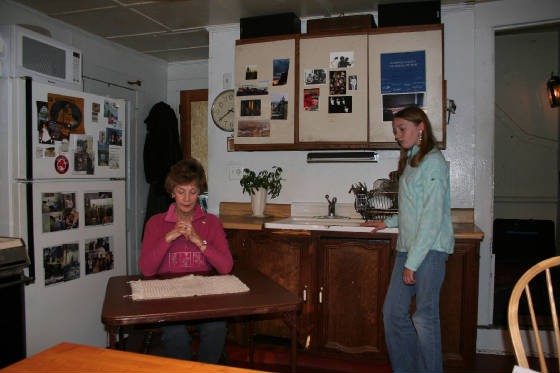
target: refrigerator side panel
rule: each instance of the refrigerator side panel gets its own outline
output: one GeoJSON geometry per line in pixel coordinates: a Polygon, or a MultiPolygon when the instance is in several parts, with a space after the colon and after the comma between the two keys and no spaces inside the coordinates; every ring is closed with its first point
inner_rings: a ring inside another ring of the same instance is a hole
{"type": "MultiPolygon", "coordinates": [[[[0,149],[6,149],[0,162],[0,204],[3,208],[0,214],[0,235],[19,236],[22,228],[19,224],[17,214],[22,213],[19,207],[19,197],[15,178],[19,175],[25,176],[25,127],[20,123],[25,123],[25,80],[21,79],[0,78],[0,149]]],[[[25,194],[20,197],[24,198],[25,194]]]]}
{"type": "Polygon", "coordinates": [[[84,178],[125,178],[126,155],[126,101],[119,99],[115,99],[34,82],[32,88],[32,99],[31,105],[32,118],[27,130],[31,135],[32,142],[28,147],[28,154],[33,160],[33,179],[67,178],[71,179],[84,178]]]}
{"type": "Polygon", "coordinates": [[[102,347],[106,346],[106,334],[100,317],[107,280],[111,277],[126,274],[126,201],[124,181],[66,181],[62,182],[33,182],[33,211],[35,248],[33,258],[35,265],[35,282],[26,288],[27,354],[33,354],[62,341],[92,345],[102,347]]]}
{"type": "MultiPolygon", "coordinates": [[[[8,208],[4,208],[0,213],[0,235],[8,236],[12,234],[11,229],[11,212],[13,211],[11,207],[12,182],[9,158],[5,158],[0,164],[0,205],[8,208]]],[[[12,114],[12,106],[11,93],[12,89],[10,80],[5,78],[0,78],[0,113],[3,113],[0,116],[0,149],[7,149],[8,151],[3,153],[5,157],[10,157],[11,153],[10,142],[10,125],[12,114]]]]}

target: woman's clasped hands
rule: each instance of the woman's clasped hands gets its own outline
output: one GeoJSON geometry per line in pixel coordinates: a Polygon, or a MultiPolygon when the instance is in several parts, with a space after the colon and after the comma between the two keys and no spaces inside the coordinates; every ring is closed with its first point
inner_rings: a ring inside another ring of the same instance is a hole
{"type": "Polygon", "coordinates": [[[182,220],[178,221],[173,229],[166,234],[165,238],[166,242],[170,243],[175,240],[180,236],[184,236],[186,240],[194,243],[195,245],[200,246],[202,241],[193,227],[190,219],[186,220],[182,220]]]}

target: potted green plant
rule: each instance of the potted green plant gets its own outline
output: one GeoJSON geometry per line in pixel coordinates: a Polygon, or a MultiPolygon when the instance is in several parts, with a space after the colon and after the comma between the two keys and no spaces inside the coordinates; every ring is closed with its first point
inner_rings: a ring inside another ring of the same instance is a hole
{"type": "Polygon", "coordinates": [[[282,186],[282,180],[281,175],[283,171],[281,167],[274,166],[271,170],[262,170],[257,173],[247,168],[244,168],[242,177],[240,180],[240,185],[242,186],[243,192],[249,194],[251,198],[252,207],[254,216],[263,217],[267,194],[273,199],[279,196],[282,186]]]}

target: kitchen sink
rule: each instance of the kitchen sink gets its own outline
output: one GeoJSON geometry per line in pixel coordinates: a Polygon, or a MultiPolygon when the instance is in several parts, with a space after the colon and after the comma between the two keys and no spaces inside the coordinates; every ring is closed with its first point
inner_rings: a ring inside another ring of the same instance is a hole
{"type": "MultiPolygon", "coordinates": [[[[341,216],[330,217],[322,216],[293,216],[291,217],[265,223],[265,228],[275,229],[302,230],[316,230],[335,231],[358,232],[372,232],[372,227],[362,227],[361,224],[366,220],[341,216]]],[[[382,231],[384,233],[396,233],[398,232],[397,228],[389,228],[382,231]]]]}
{"type": "Polygon", "coordinates": [[[362,219],[358,219],[342,216],[323,216],[303,217],[299,217],[295,216],[282,220],[286,222],[284,223],[289,223],[309,225],[329,225],[327,226],[335,225],[354,226],[358,226],[365,221],[362,219]]]}
{"type": "MultiPolygon", "coordinates": [[[[313,216],[310,218],[317,219],[327,220],[346,219],[351,219],[350,217],[337,215],[322,215],[320,216],[313,216]]],[[[308,218],[306,217],[300,217],[303,218],[308,218]]]]}

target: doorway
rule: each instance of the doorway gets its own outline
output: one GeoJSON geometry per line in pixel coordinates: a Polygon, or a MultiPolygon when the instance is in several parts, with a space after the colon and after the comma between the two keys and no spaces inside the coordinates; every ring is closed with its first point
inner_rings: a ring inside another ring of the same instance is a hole
{"type": "Polygon", "coordinates": [[[493,324],[499,327],[507,327],[507,305],[512,288],[519,277],[538,260],[556,254],[558,246],[558,209],[559,133],[558,128],[560,124],[558,108],[550,108],[546,94],[546,83],[552,71],[559,71],[559,25],[542,26],[496,32],[495,37],[495,102],[494,141],[494,210],[493,251],[495,262],[493,324]]]}
{"type": "Polygon", "coordinates": [[[208,174],[208,91],[205,89],[201,90],[180,91],[180,122],[181,146],[184,157],[192,157],[199,160],[208,174]]]}

